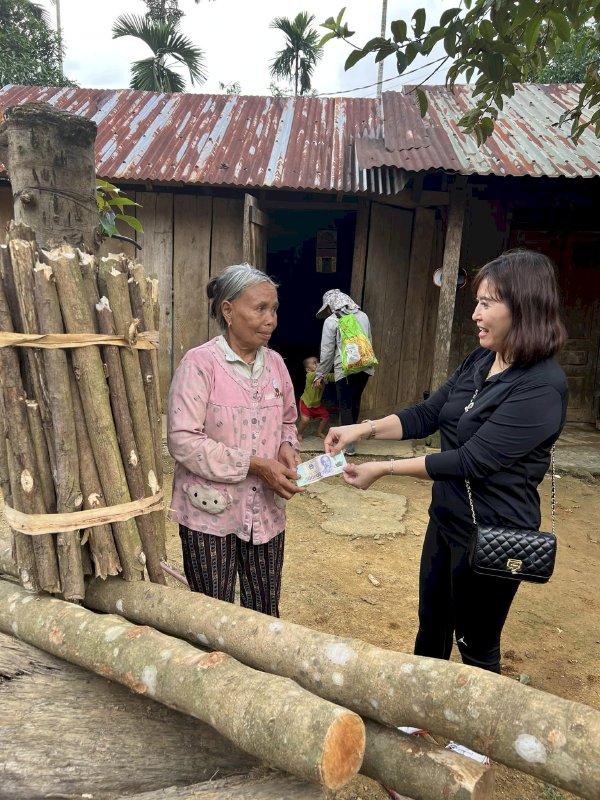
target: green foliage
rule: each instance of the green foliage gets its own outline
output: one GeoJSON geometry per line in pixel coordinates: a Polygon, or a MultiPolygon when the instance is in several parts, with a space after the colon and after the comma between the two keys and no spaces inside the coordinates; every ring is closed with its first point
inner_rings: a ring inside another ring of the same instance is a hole
{"type": "Polygon", "coordinates": [[[232,95],[236,96],[241,94],[241,85],[239,81],[235,81],[227,83],[219,81],[219,89],[223,92],[228,95],[232,95]]]}
{"type": "MultiPolygon", "coordinates": [[[[567,43],[574,42],[574,49],[584,68],[577,105],[560,118],[559,123],[570,122],[572,139],[576,142],[585,129],[591,127],[600,138],[600,2],[586,0],[499,0],[463,0],[462,4],[444,11],[436,22],[428,22],[426,8],[418,8],[409,21],[395,20],[391,23],[391,38],[374,38],[361,47],[355,47],[346,61],[346,70],[371,53],[376,61],[395,56],[399,75],[405,72],[418,56],[430,56],[435,46],[441,42],[445,55],[439,59],[435,70],[444,69],[447,86],[452,89],[459,78],[473,84],[474,107],[458,122],[465,132],[474,134],[481,144],[492,132],[505,98],[513,97],[516,83],[532,80],[542,80],[543,70],[551,65],[558,69],[567,43]],[[589,30],[582,44],[574,32],[589,30]],[[584,111],[589,118],[581,118],[584,111]]],[[[329,32],[321,39],[321,44],[333,38],[348,40],[354,35],[343,20],[344,8],[336,18],[331,17],[322,24],[329,32]]],[[[422,115],[426,113],[425,96],[416,94],[422,115]]]]}
{"type": "Polygon", "coordinates": [[[137,218],[124,212],[124,208],[140,207],[140,204],[124,196],[120,189],[112,184],[101,179],[96,179],[96,198],[102,235],[109,238],[118,234],[117,221],[122,222],[136,232],[143,233],[143,227],[137,218]]]}
{"type": "Polygon", "coordinates": [[[153,55],[132,64],[132,78],[129,86],[134,89],[164,92],[183,92],[185,88],[185,79],[167,64],[171,59],[188,70],[192,85],[203,83],[207,77],[204,65],[204,58],[202,50],[194,45],[188,37],[181,33],[178,21],[156,21],[138,15],[129,14],[119,16],[115,22],[112,30],[113,38],[132,36],[141,40],[152,50],[153,55]]]}
{"type": "Polygon", "coordinates": [[[553,83],[585,83],[587,66],[594,61],[598,62],[598,53],[594,51],[593,29],[588,25],[578,30],[574,31],[569,39],[562,43],[554,56],[544,67],[534,70],[529,79],[529,81],[548,84],[553,83]]]}
{"type": "Polygon", "coordinates": [[[271,23],[270,27],[282,31],[286,37],[286,43],[284,48],[278,52],[270,67],[270,73],[273,77],[292,81],[294,85],[294,95],[310,93],[311,88],[312,74],[317,63],[322,56],[322,49],[317,31],[310,26],[315,17],[305,12],[300,12],[293,21],[285,17],[277,17],[271,23]]]}
{"type": "Polygon", "coordinates": [[[46,12],[38,4],[22,0],[0,0],[0,85],[13,84],[60,86],[74,85],[61,74],[61,49],[59,37],[49,26],[46,12]]]}

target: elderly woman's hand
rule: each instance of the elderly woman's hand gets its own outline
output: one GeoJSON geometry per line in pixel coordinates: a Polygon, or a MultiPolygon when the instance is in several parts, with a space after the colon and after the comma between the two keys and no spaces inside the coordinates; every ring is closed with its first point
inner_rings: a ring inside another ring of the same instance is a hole
{"type": "Polygon", "coordinates": [[[249,472],[256,475],[270,488],[277,494],[285,499],[289,500],[294,494],[303,492],[305,490],[296,485],[296,480],[299,478],[295,468],[291,468],[276,460],[260,458],[253,456],[250,460],[249,472]]]}
{"type": "Polygon", "coordinates": [[[280,447],[278,457],[279,462],[285,466],[295,471],[298,464],[302,463],[299,453],[293,448],[289,442],[283,442],[280,447]]]}

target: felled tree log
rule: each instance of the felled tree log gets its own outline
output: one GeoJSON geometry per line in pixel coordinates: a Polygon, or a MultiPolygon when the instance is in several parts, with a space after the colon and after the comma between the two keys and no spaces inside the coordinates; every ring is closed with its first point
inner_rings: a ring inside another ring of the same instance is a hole
{"type": "MultiPolygon", "coordinates": [[[[146,495],[143,471],[133,430],[128,401],[128,393],[123,374],[121,360],[117,346],[108,345],[103,348],[103,355],[107,369],[110,400],[124,468],[131,496],[133,500],[143,499],[146,495]]],[[[154,582],[166,584],[166,580],[161,566],[159,552],[157,546],[155,526],[150,515],[140,515],[136,521],[146,559],[146,564],[150,578],[154,582]]],[[[116,334],[112,312],[107,298],[103,297],[96,307],[99,333],[112,335],[116,334]]]]}
{"type": "MultiPolygon", "coordinates": [[[[66,352],[60,348],[43,350],[43,357],[52,421],[56,467],[55,474],[57,513],[71,513],[81,509],[83,498],[80,486],[78,449],[76,438],[70,375],[66,352]]],[[[82,600],[85,592],[81,552],[80,536],[77,530],[57,534],[56,544],[63,597],[68,600],[82,600]]],[[[40,333],[64,333],[63,323],[60,306],[51,268],[39,263],[33,271],[34,288],[40,333]]]]}
{"type": "Polygon", "coordinates": [[[10,473],[8,460],[7,443],[7,435],[5,427],[5,413],[3,395],[1,388],[1,377],[0,380],[0,494],[9,505],[12,505],[12,497],[10,483],[10,473]]]}
{"type": "Polygon", "coordinates": [[[36,231],[40,247],[52,247],[64,241],[94,251],[99,245],[97,208],[95,198],[95,168],[94,145],[97,127],[93,121],[46,104],[29,103],[6,109],[0,131],[0,145],[11,182],[16,220],[27,224],[36,231]]]}
{"type": "Polygon", "coordinates": [[[258,767],[257,760],[243,752],[205,723],[132,692],[126,688],[0,632],[0,674],[6,678],[0,684],[2,743],[0,796],[6,800],[46,800],[50,798],[82,798],[86,795],[105,800],[157,790],[177,784],[204,784],[212,779],[248,773],[258,767]]]}
{"type": "Polygon", "coordinates": [[[120,798],[117,800],[325,800],[325,794],[321,788],[278,773],[270,773],[262,775],[245,775],[213,780],[204,783],[187,786],[172,786],[168,788],[120,798]]]}
{"type": "Polygon", "coordinates": [[[39,595],[33,597],[11,582],[0,579],[0,629],[59,657],[126,685],[134,692],[148,696],[170,707],[205,721],[245,751],[267,763],[304,779],[320,783],[331,789],[339,789],[358,772],[364,753],[364,724],[356,714],[325,701],[302,689],[295,682],[247,668],[223,653],[202,653],[192,646],[147,627],[135,626],[119,617],[97,614],[55,598],[39,595]]]}
{"type": "Polygon", "coordinates": [[[366,733],[365,755],[361,772],[386,786],[417,800],[437,800],[442,797],[448,800],[486,800],[493,797],[493,771],[467,758],[459,757],[435,744],[424,741],[422,736],[411,736],[369,720],[364,720],[366,733]]]}
{"type": "MultiPolygon", "coordinates": [[[[19,501],[20,511],[29,514],[46,513],[37,464],[30,433],[18,357],[11,347],[0,348],[0,371],[5,413],[5,423],[11,456],[9,464],[18,488],[11,491],[14,502],[19,501]]],[[[54,544],[50,535],[37,536],[28,542],[21,541],[24,534],[15,534],[19,540],[16,550],[24,560],[19,562],[23,586],[33,591],[38,587],[50,592],[60,591],[58,568],[54,544]],[[30,562],[31,550],[35,556],[35,571],[30,562]]],[[[7,304],[2,281],[0,281],[0,331],[13,332],[12,320],[7,304]]]]}
{"type": "Polygon", "coordinates": [[[600,712],[585,705],[554,696],[492,673],[460,664],[384,650],[355,639],[336,637],[279,620],[198,594],[148,584],[132,587],[113,580],[103,584],[94,580],[88,587],[84,604],[99,611],[116,612],[137,623],[149,624],[160,630],[226,652],[250,666],[290,678],[312,692],[389,726],[408,725],[424,728],[489,755],[493,759],[591,800],[595,800],[600,782],[600,712]]]}
{"type": "MultiPolygon", "coordinates": [[[[12,531],[12,547],[10,553],[15,559],[14,571],[5,570],[19,579],[23,587],[30,591],[39,591],[39,585],[35,563],[35,555],[31,538],[17,531],[12,531]]],[[[7,437],[6,444],[10,486],[10,496],[14,507],[22,507],[21,492],[17,477],[18,469],[12,453],[9,439],[7,437]]],[[[0,571],[2,566],[0,563],[0,571]]]]}
{"type": "MultiPolygon", "coordinates": [[[[106,507],[99,477],[85,420],[84,412],[76,381],[72,371],[70,369],[71,394],[72,392],[75,431],[78,447],[80,481],[83,497],[83,510],[106,507]]],[[[113,537],[111,526],[107,523],[86,529],[82,533],[83,540],[87,540],[94,569],[95,576],[103,579],[110,575],[117,575],[121,570],[121,565],[113,537]]]]}
{"type": "MultiPolygon", "coordinates": [[[[93,431],[90,440],[105,499],[109,506],[130,502],[130,497],[121,457],[111,410],[103,364],[98,347],[91,346],[72,349],[72,363],[85,415],[88,432],[93,431]]],[[[83,281],[76,253],[70,248],[65,246],[44,254],[45,259],[51,267],[56,281],[65,327],[68,333],[89,333],[94,331],[94,321],[83,290],[83,281]]],[[[140,580],[143,576],[145,560],[135,521],[132,519],[112,524],[123,573],[125,580],[140,580]]]]}

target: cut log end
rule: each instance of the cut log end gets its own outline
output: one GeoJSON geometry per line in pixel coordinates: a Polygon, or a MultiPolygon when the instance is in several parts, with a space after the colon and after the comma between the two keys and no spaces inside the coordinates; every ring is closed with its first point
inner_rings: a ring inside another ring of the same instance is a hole
{"type": "Polygon", "coordinates": [[[321,782],[329,789],[336,791],[342,788],[358,773],[363,760],[365,749],[365,730],[362,720],[358,715],[351,713],[340,714],[336,721],[332,724],[327,734],[321,765],[321,782]]]}

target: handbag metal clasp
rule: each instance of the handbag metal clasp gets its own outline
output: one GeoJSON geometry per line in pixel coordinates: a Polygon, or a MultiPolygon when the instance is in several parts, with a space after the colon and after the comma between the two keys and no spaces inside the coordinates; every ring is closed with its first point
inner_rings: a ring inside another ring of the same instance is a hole
{"type": "Polygon", "coordinates": [[[510,558],[506,563],[506,567],[510,572],[514,574],[518,572],[521,568],[523,563],[522,560],[510,558]]]}

